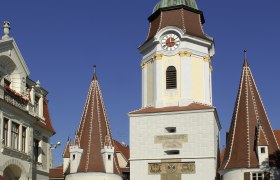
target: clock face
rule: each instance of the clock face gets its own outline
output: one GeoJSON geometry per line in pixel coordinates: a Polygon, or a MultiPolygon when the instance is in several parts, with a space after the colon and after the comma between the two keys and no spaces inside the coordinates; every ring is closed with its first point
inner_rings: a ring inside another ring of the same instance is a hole
{"type": "Polygon", "coordinates": [[[165,50],[172,51],[178,48],[178,47],[180,43],[180,39],[177,35],[173,34],[168,34],[164,36],[161,41],[162,48],[165,50]]]}

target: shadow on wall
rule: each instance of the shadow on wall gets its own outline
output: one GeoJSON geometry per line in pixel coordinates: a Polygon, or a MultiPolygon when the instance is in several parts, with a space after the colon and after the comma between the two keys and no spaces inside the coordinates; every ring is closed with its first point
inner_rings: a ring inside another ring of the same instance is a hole
{"type": "Polygon", "coordinates": [[[280,152],[279,150],[277,151],[273,154],[269,156],[269,162],[264,162],[262,163],[261,168],[264,172],[270,172],[266,174],[265,175],[265,179],[270,179],[269,176],[273,176],[276,179],[280,179],[280,152]],[[268,164],[269,163],[269,166],[268,164]]]}

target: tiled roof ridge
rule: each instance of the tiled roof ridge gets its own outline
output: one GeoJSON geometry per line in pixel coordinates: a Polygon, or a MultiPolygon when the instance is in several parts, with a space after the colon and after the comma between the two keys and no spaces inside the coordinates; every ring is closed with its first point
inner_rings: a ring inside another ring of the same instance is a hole
{"type": "Polygon", "coordinates": [[[131,112],[128,113],[131,114],[132,114],[138,111],[150,108],[156,108],[154,106],[148,105],[150,106],[142,107],[131,112]]]}
{"type": "MultiPolygon", "coordinates": [[[[93,99],[92,104],[92,106],[90,114],[91,114],[90,119],[90,124],[88,128],[89,128],[89,137],[87,137],[88,139],[88,146],[85,148],[87,148],[86,161],[85,168],[85,172],[88,172],[88,168],[90,159],[91,147],[92,135],[93,127],[92,129],[93,123],[93,112],[94,106],[96,106],[98,110],[99,107],[98,104],[94,104],[95,101],[93,99]]],[[[99,95],[96,93],[96,89],[98,85],[98,84],[95,83],[97,82],[96,78],[93,78],[92,84],[94,85],[90,88],[90,91],[92,92],[93,96],[93,97],[97,97],[99,95]]],[[[84,126],[85,120],[84,122],[83,120],[83,128],[84,126]]],[[[83,133],[81,130],[81,137],[83,133]]],[[[86,110],[87,111],[88,109],[88,104],[86,110]]],[[[87,100],[88,102],[90,101],[88,100],[87,100]]],[[[100,132],[100,127],[99,130],[100,132]]],[[[91,92],[90,94],[91,96],[91,92]]],[[[99,115],[99,112],[98,113],[99,115]]]]}
{"type": "Polygon", "coordinates": [[[247,66],[244,67],[245,73],[245,87],[246,103],[246,118],[247,132],[246,130],[247,138],[247,161],[249,169],[251,167],[251,163],[250,158],[251,158],[250,149],[250,121],[249,104],[249,98],[248,83],[249,79],[248,81],[248,71],[247,66]]]}
{"type": "MultiPolygon", "coordinates": [[[[101,104],[103,111],[104,114],[103,114],[105,118],[104,117],[106,126],[107,133],[106,133],[107,135],[105,136],[109,136],[110,142],[111,142],[111,146],[115,147],[114,142],[112,137],[112,133],[110,128],[110,124],[109,123],[106,109],[103,98],[100,88],[99,84],[97,87],[97,91],[98,90],[100,97],[99,95],[101,103],[101,104]]],[[[117,160],[116,156],[115,155],[114,165],[115,166],[118,173],[119,174],[121,174],[117,160]]],[[[100,144],[102,145],[104,144],[100,144]]],[[[101,146],[103,147],[105,146],[101,146]]],[[[115,154],[115,152],[113,153],[115,154]]],[[[106,141],[106,138],[105,139],[106,141]]],[[[104,143],[105,145],[105,142],[104,143]]]]}
{"type": "Polygon", "coordinates": [[[87,113],[88,108],[89,104],[90,96],[91,96],[93,91],[92,88],[94,87],[93,80],[90,85],[89,91],[87,95],[86,102],[83,109],[83,113],[81,119],[80,118],[80,123],[78,129],[79,130],[81,130],[81,134],[83,132],[85,120],[83,119],[87,118],[85,116],[87,113]]]}
{"type": "MultiPolygon", "coordinates": [[[[185,106],[168,106],[171,107],[187,107],[193,105],[200,105],[205,106],[210,108],[214,108],[215,109],[216,107],[212,105],[197,101],[192,101],[191,103],[185,106]]],[[[150,106],[143,107],[130,112],[129,113],[129,114],[133,114],[138,112],[139,111],[140,111],[151,108],[158,109],[163,109],[168,107],[156,107],[149,105],[150,106]]]]}
{"type": "Polygon", "coordinates": [[[194,101],[188,105],[196,104],[206,106],[213,108],[216,108],[214,105],[208,104],[201,102],[197,101],[194,101]]]}
{"type": "Polygon", "coordinates": [[[258,145],[269,145],[269,143],[264,131],[263,130],[262,126],[260,124],[258,128],[257,144],[258,145]],[[261,141],[264,140],[265,140],[265,142],[261,141]]]}

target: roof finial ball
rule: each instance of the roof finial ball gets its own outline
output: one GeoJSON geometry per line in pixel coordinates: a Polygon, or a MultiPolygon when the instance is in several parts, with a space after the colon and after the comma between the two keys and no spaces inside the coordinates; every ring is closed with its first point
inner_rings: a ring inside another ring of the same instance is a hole
{"type": "Polygon", "coordinates": [[[10,26],[10,22],[6,21],[4,21],[3,25],[3,29],[4,35],[2,37],[3,41],[4,39],[8,39],[9,37],[9,35],[11,27],[10,26]]]}

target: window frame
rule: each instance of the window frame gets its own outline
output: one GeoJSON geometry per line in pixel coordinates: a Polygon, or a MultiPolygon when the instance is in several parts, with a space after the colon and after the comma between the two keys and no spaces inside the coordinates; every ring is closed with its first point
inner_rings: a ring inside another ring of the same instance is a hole
{"type": "Polygon", "coordinates": [[[11,129],[11,148],[17,150],[19,149],[19,143],[20,139],[19,137],[20,131],[19,133],[20,127],[20,125],[18,123],[14,122],[12,122],[11,129]]]}
{"type": "Polygon", "coordinates": [[[168,66],[166,69],[166,89],[168,90],[177,89],[177,70],[175,66],[168,66]]]}
{"type": "Polygon", "coordinates": [[[264,172],[252,172],[251,175],[251,180],[264,180],[264,172]],[[262,179],[259,179],[260,178],[262,179]]]}

